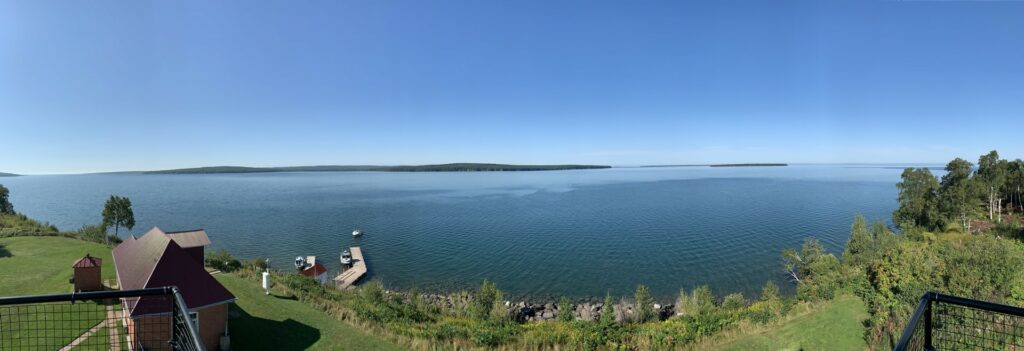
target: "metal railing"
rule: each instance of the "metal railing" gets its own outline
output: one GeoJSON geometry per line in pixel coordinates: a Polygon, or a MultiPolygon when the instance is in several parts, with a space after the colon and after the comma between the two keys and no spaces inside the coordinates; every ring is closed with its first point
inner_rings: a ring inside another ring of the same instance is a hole
{"type": "Polygon", "coordinates": [[[911,317],[894,351],[916,350],[1024,350],[1024,308],[1015,307],[988,302],[928,292],[921,299],[914,313],[911,317]]]}
{"type": "Polygon", "coordinates": [[[188,309],[176,286],[135,290],[119,290],[0,298],[0,350],[56,350],[60,351],[81,350],[144,350],[205,351],[195,326],[189,319],[188,309]],[[148,308],[162,312],[145,316],[127,317],[124,305],[136,303],[144,298],[148,308]]]}

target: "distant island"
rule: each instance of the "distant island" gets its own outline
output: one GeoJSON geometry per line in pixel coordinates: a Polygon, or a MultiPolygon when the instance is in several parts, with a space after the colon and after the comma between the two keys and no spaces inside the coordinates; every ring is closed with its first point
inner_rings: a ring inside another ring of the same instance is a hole
{"type": "Polygon", "coordinates": [[[638,166],[641,168],[649,168],[672,167],[768,167],[789,166],[785,163],[739,163],[737,164],[691,164],[669,165],[652,165],[638,166]]]}
{"type": "Polygon", "coordinates": [[[19,176],[18,174],[8,173],[6,173],[0,172],[0,177],[12,177],[19,176]]]}
{"type": "Polygon", "coordinates": [[[737,164],[713,164],[709,167],[772,167],[789,166],[785,163],[739,163],[737,164]]]}
{"type": "Polygon", "coordinates": [[[600,169],[611,168],[611,166],[599,165],[523,165],[480,163],[450,163],[447,164],[404,166],[341,165],[302,166],[284,167],[257,167],[223,166],[188,168],[141,172],[145,174],[203,174],[226,173],[259,173],[282,172],[335,172],[358,171],[401,172],[476,172],[499,171],[541,171],[591,169],[600,169]]]}

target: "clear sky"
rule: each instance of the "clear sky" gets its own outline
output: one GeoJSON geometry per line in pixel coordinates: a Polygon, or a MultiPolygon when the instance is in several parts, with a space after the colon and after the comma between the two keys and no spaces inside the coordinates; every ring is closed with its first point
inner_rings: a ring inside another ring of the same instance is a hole
{"type": "Polygon", "coordinates": [[[856,2],[724,1],[338,1],[25,1],[0,1],[0,171],[30,174],[153,169],[217,165],[416,164],[452,162],[579,163],[622,165],[744,162],[943,162],[957,156],[973,159],[992,148],[1011,158],[1024,157],[1024,1],[860,1],[856,2]]]}

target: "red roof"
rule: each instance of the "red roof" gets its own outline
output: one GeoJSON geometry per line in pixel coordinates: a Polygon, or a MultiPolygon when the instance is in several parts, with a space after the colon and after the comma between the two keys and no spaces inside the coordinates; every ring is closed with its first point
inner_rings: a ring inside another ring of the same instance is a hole
{"type": "Polygon", "coordinates": [[[313,266],[305,269],[300,273],[309,277],[315,277],[326,272],[327,270],[322,264],[317,263],[313,266]]]}
{"type": "Polygon", "coordinates": [[[101,267],[102,263],[102,258],[93,257],[86,253],[86,256],[78,260],[73,264],[72,268],[86,268],[101,267]]]}
{"type": "MultiPolygon", "coordinates": [[[[138,289],[171,286],[178,286],[188,308],[193,309],[233,301],[235,297],[222,285],[206,271],[204,267],[159,228],[154,228],[138,239],[131,236],[112,251],[120,289],[138,289]]],[[[170,306],[165,297],[159,296],[126,299],[126,304],[132,317],[136,316],[170,312],[170,306]]]]}

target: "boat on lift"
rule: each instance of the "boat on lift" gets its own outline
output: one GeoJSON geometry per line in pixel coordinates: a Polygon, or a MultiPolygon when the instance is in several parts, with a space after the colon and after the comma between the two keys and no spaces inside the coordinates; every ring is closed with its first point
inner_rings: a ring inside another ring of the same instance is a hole
{"type": "Polygon", "coordinates": [[[356,229],[352,231],[353,238],[354,237],[358,237],[363,235],[363,231],[359,230],[361,229],[356,229]]]}
{"type": "Polygon", "coordinates": [[[349,250],[345,249],[341,254],[340,260],[342,265],[349,265],[353,262],[351,254],[349,250]]]}

